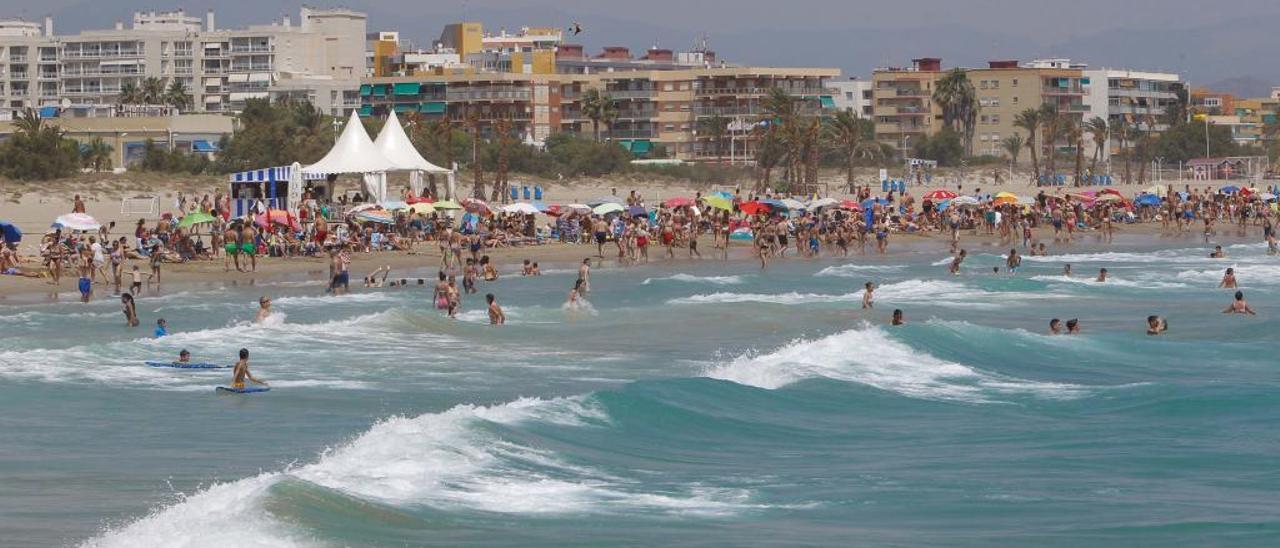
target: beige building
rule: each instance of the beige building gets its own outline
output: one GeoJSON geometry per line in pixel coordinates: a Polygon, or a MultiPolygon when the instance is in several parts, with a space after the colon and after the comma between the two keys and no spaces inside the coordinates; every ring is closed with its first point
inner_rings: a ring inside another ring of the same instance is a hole
{"type": "MultiPolygon", "coordinates": [[[[1086,90],[1081,67],[1057,60],[1049,61],[1035,61],[1021,66],[1017,61],[992,61],[986,69],[967,69],[967,75],[974,87],[979,100],[979,112],[974,135],[973,152],[977,155],[1006,156],[1000,142],[1016,133],[1027,139],[1026,131],[1015,126],[1017,115],[1028,109],[1037,109],[1046,104],[1055,106],[1060,114],[1072,118],[1077,122],[1089,118],[1090,106],[1085,103],[1086,90]]],[[[1063,141],[1054,144],[1060,152],[1073,152],[1074,144],[1063,141]]],[[[1050,143],[1044,143],[1043,148],[1047,153],[1050,143]]]]}
{"type": "Polygon", "coordinates": [[[59,101],[58,44],[52,37],[52,20],[46,19],[43,26],[36,23],[16,20],[0,21],[0,120],[10,120],[13,112],[29,107],[35,107],[45,104],[55,104],[59,101]]]}
{"type": "Polygon", "coordinates": [[[944,76],[941,67],[941,58],[919,58],[908,68],[883,68],[875,70],[872,77],[872,108],[876,140],[892,147],[900,152],[909,151],[921,138],[933,135],[942,128],[941,111],[931,99],[936,81],[944,76]]]}
{"type": "MultiPolygon", "coordinates": [[[[188,115],[162,116],[63,118],[50,121],[64,131],[67,137],[84,144],[99,138],[112,147],[112,163],[115,168],[127,167],[141,158],[146,142],[151,139],[157,146],[172,150],[208,154],[215,154],[218,140],[233,133],[233,117],[211,114],[192,114],[188,115]]],[[[15,131],[11,122],[0,122],[0,140],[7,138],[15,131]]]]}

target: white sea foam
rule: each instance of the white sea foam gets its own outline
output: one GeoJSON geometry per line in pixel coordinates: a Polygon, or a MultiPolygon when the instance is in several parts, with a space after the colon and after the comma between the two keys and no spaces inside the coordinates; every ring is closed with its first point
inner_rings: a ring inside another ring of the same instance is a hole
{"type": "Polygon", "coordinates": [[[902,270],[904,266],[896,265],[884,265],[854,264],[853,263],[827,267],[816,273],[815,276],[822,277],[863,278],[870,274],[876,274],[894,272],[898,272],[902,270]]]}
{"type": "Polygon", "coordinates": [[[1027,381],[984,372],[959,363],[949,362],[918,351],[892,338],[879,327],[863,327],[812,340],[798,340],[768,354],[746,355],[710,368],[704,374],[709,377],[767,389],[778,389],[805,379],[822,378],[859,383],[914,398],[962,401],[984,403],[996,401],[999,396],[1013,394],[1058,399],[1085,396],[1085,388],[1075,385],[1027,381]]]}
{"type": "Polygon", "coordinates": [[[649,285],[656,282],[662,282],[667,281],[674,282],[706,284],[722,286],[727,285],[738,285],[744,283],[744,277],[740,275],[722,276],[697,276],[683,273],[679,273],[668,277],[649,278],[645,279],[641,285],[649,285]]]}
{"type": "Polygon", "coordinates": [[[1210,269],[1192,269],[1179,271],[1175,276],[1175,278],[1202,287],[1216,287],[1221,281],[1227,267],[1233,268],[1239,285],[1243,287],[1280,284],[1280,264],[1266,265],[1241,265],[1237,263],[1210,269]]]}
{"type": "MultiPolygon", "coordinates": [[[[875,302],[898,303],[913,303],[956,308],[998,308],[1020,300],[1062,298],[1063,295],[1046,292],[1035,293],[1015,292],[991,292],[970,287],[954,281],[913,279],[883,285],[876,288],[874,295],[875,302]]],[[[762,303],[786,305],[802,305],[806,304],[860,302],[864,291],[840,294],[824,294],[793,292],[770,294],[721,292],[671,299],[668,304],[681,305],[741,303],[762,303]]]]}
{"type": "Polygon", "coordinates": [[[1153,280],[1132,280],[1109,275],[1106,282],[1097,281],[1096,276],[1085,275],[1068,277],[1063,275],[1053,276],[1046,275],[1034,276],[1029,279],[1053,283],[1062,283],[1101,287],[1118,287],[1148,289],[1175,289],[1192,287],[1184,283],[1153,280]]]}

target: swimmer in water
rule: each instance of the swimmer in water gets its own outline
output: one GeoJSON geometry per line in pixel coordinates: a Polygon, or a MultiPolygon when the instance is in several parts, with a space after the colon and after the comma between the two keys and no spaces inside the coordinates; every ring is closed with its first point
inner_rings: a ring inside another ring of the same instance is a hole
{"type": "Polygon", "coordinates": [[[967,250],[961,249],[954,257],[949,267],[949,272],[954,275],[958,275],[961,264],[967,256],[967,250]]]}
{"type": "Polygon", "coordinates": [[[579,308],[581,295],[585,283],[583,279],[579,278],[576,281],[574,286],[569,293],[567,303],[566,301],[566,306],[571,309],[575,309],[579,308]]]}
{"type": "Polygon", "coordinates": [[[1234,300],[1229,307],[1228,306],[1222,313],[1256,315],[1256,313],[1251,307],[1245,299],[1242,291],[1237,291],[1234,296],[1234,300]]]}
{"type": "Polygon", "coordinates": [[[1221,245],[1217,245],[1214,249],[1209,255],[1209,258],[1225,258],[1226,254],[1221,245]]]}
{"type": "Polygon", "coordinates": [[[1159,335],[1167,331],[1168,328],[1166,319],[1156,315],[1152,315],[1147,317],[1147,326],[1148,324],[1147,333],[1149,335],[1159,335]]]}
{"type": "Polygon", "coordinates": [[[241,348],[239,352],[239,359],[233,367],[233,380],[230,387],[237,389],[244,389],[246,379],[252,382],[260,385],[267,386],[266,382],[259,380],[252,376],[249,370],[249,350],[241,348]]]}
{"type": "Polygon", "coordinates": [[[260,307],[255,316],[254,323],[257,324],[262,324],[271,314],[271,300],[269,296],[264,295],[259,300],[260,307]]]}
{"type": "Polygon", "coordinates": [[[1021,264],[1022,260],[1016,249],[1011,249],[1006,262],[1007,270],[1009,274],[1016,274],[1021,264]]]}
{"type": "Polygon", "coordinates": [[[865,284],[864,294],[862,300],[862,309],[870,309],[874,308],[873,304],[873,295],[874,287],[873,283],[868,281],[865,284]]]}
{"type": "Polygon", "coordinates": [[[190,363],[190,353],[187,349],[182,349],[179,354],[178,360],[173,363],[177,364],[183,364],[190,363]]]}
{"type": "Polygon", "coordinates": [[[891,321],[891,325],[898,326],[905,325],[905,321],[903,311],[900,309],[896,309],[892,312],[891,321]]]}
{"type": "Polygon", "coordinates": [[[491,293],[486,295],[486,300],[488,304],[488,313],[491,325],[505,325],[505,315],[502,309],[496,301],[495,295],[491,293]]]}
{"type": "Polygon", "coordinates": [[[1096,279],[1097,282],[1107,282],[1108,270],[1105,268],[1101,268],[1098,276],[1096,279]]]}
{"type": "Polygon", "coordinates": [[[1234,289],[1238,287],[1234,269],[1229,267],[1227,268],[1221,281],[1218,287],[1221,288],[1227,288],[1234,289]]]}
{"type": "Polygon", "coordinates": [[[1080,334],[1080,327],[1078,319],[1071,319],[1066,322],[1067,330],[1067,335],[1073,335],[1080,334]]]}
{"type": "Polygon", "coordinates": [[[1070,263],[1064,265],[1063,276],[1068,278],[1072,276],[1072,268],[1070,263]]]}
{"type": "Polygon", "coordinates": [[[1062,335],[1062,324],[1061,320],[1057,318],[1052,318],[1049,323],[1050,335],[1062,335]]]}

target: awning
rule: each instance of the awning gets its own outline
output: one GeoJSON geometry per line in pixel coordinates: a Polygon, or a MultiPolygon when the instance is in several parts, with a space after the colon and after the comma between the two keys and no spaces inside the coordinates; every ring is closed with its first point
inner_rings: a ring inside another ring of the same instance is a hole
{"type": "Polygon", "coordinates": [[[192,148],[194,152],[207,153],[219,152],[219,148],[212,143],[206,140],[196,140],[192,142],[192,148]]]}
{"type": "Polygon", "coordinates": [[[205,86],[216,86],[222,83],[221,77],[206,77],[203,81],[205,86]]]}
{"type": "Polygon", "coordinates": [[[820,100],[822,108],[827,109],[831,109],[835,108],[835,102],[831,96],[821,96],[820,100]]]}
{"type": "Polygon", "coordinates": [[[446,103],[442,102],[431,102],[420,105],[419,112],[426,114],[444,114],[446,111],[446,103]]]}
{"type": "Polygon", "coordinates": [[[372,115],[372,105],[363,105],[359,110],[359,115],[367,117],[372,115]]]}
{"type": "Polygon", "coordinates": [[[651,142],[647,140],[639,140],[631,142],[630,151],[636,155],[640,155],[649,153],[651,149],[651,142]]]}
{"type": "Polygon", "coordinates": [[[50,118],[57,117],[59,112],[58,107],[54,106],[44,106],[39,108],[38,114],[40,118],[50,118]]]}
{"type": "Polygon", "coordinates": [[[227,82],[244,82],[248,81],[248,74],[240,73],[235,73],[227,75],[227,82]]]}
{"type": "Polygon", "coordinates": [[[373,86],[373,95],[376,96],[382,97],[387,95],[387,86],[383,84],[377,84],[373,86]]]}
{"type": "Polygon", "coordinates": [[[212,103],[217,103],[221,102],[221,96],[217,95],[205,95],[203,102],[207,104],[212,103]]]}
{"type": "Polygon", "coordinates": [[[369,96],[372,91],[372,86],[368,84],[360,85],[360,96],[365,97],[369,96]]]}
{"type": "Polygon", "coordinates": [[[404,113],[409,112],[414,110],[413,105],[400,104],[394,106],[394,111],[397,113],[404,113]]]}
{"type": "Polygon", "coordinates": [[[270,73],[250,73],[249,76],[248,81],[253,82],[269,82],[271,78],[270,73]]]}
{"type": "Polygon", "coordinates": [[[617,141],[617,145],[618,144],[628,151],[632,151],[632,142],[630,141],[617,141]]]}
{"type": "Polygon", "coordinates": [[[394,95],[419,95],[421,87],[419,83],[394,83],[394,95]]]}
{"type": "Polygon", "coordinates": [[[100,61],[100,66],[117,66],[132,65],[145,64],[142,60],[132,59],[127,60],[108,60],[100,61]]]}
{"type": "Polygon", "coordinates": [[[221,43],[215,42],[211,42],[213,43],[205,43],[203,47],[207,50],[210,49],[218,49],[221,47],[221,43]]]}

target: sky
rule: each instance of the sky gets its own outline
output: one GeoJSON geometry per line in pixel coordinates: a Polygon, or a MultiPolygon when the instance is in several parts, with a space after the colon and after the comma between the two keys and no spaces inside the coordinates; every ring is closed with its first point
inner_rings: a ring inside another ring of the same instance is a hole
{"type": "MultiPolygon", "coordinates": [[[[980,66],[990,59],[1027,59],[1039,57],[1067,57],[1090,65],[1179,72],[1197,85],[1243,76],[1280,84],[1280,56],[1274,55],[1274,23],[1280,16],[1280,0],[1236,0],[1224,5],[1191,0],[825,0],[344,0],[340,4],[370,14],[370,30],[398,30],[419,45],[428,46],[445,23],[464,19],[482,21],[488,29],[581,24],[586,31],[576,40],[593,50],[605,45],[626,45],[637,51],[655,45],[679,50],[688,48],[703,34],[723,59],[744,64],[840,67],[846,75],[866,77],[877,66],[905,66],[913,56],[942,56],[945,66],[980,66]]],[[[279,19],[285,13],[296,15],[300,2],[276,0],[178,0],[171,5],[155,4],[156,0],[0,0],[0,18],[21,17],[32,20],[53,14],[57,33],[110,27],[115,20],[128,20],[133,10],[183,8],[198,15],[215,6],[219,26],[239,26],[279,19]]],[[[339,5],[322,0],[308,0],[315,6],[339,5]]]]}

